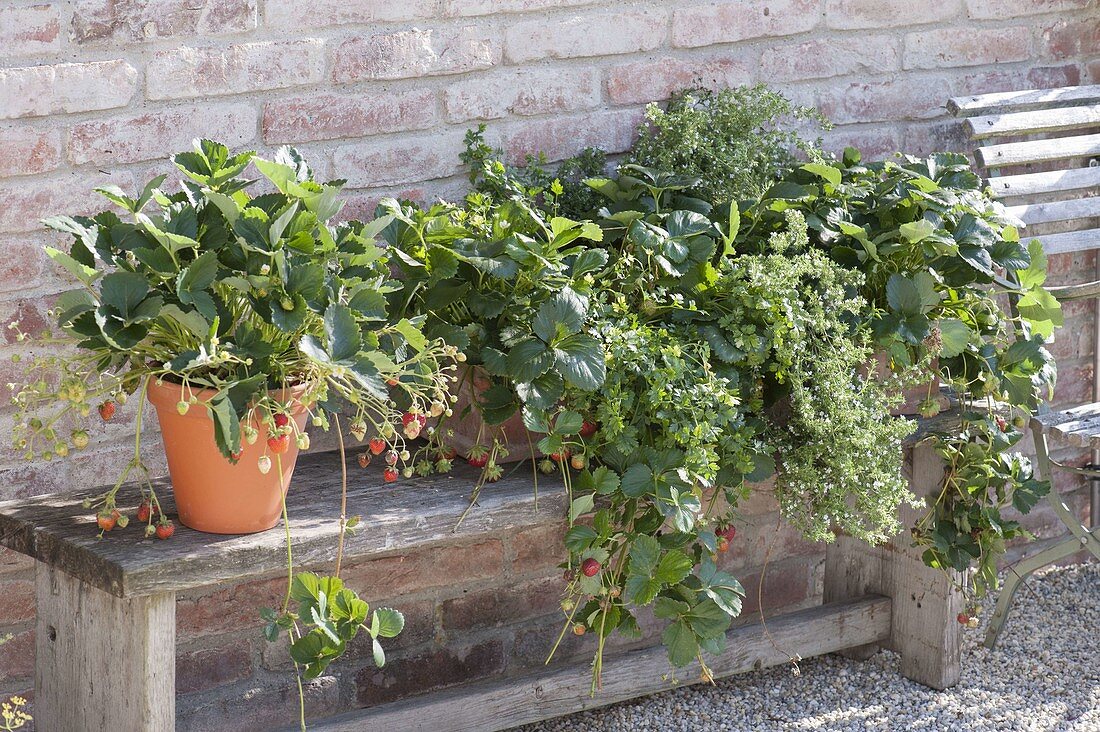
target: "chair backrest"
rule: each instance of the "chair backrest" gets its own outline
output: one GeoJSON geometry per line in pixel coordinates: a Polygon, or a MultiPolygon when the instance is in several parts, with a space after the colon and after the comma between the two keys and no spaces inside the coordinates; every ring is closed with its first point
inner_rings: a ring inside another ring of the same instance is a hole
{"type": "Polygon", "coordinates": [[[1024,235],[1040,238],[1047,254],[1100,249],[1100,84],[1044,90],[1017,91],[951,98],[947,106],[954,115],[961,118],[968,136],[979,145],[975,151],[975,161],[984,170],[993,194],[1027,225],[1024,235]]]}

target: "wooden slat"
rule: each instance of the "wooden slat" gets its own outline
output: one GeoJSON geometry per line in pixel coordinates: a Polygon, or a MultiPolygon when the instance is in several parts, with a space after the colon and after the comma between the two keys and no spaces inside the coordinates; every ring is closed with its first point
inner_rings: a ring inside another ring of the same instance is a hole
{"type": "Polygon", "coordinates": [[[988,184],[996,198],[1010,198],[1036,195],[1065,193],[1100,187],[1100,166],[1034,173],[993,177],[988,179],[988,184]]]}
{"type": "Polygon", "coordinates": [[[1077,446],[1089,446],[1100,447],[1100,402],[1086,404],[1064,410],[1049,411],[1035,415],[1032,420],[1033,428],[1043,432],[1055,439],[1077,446]]]}
{"type": "MultiPolygon", "coordinates": [[[[103,487],[91,487],[70,493],[41,496],[0,503],[0,544],[31,556],[107,592],[125,597],[181,590],[285,570],[285,544],[283,527],[248,536],[227,536],[201,533],[179,526],[171,541],[146,540],[138,521],[98,541],[94,513],[82,507],[83,499],[103,493],[103,487]]],[[[349,454],[348,514],[364,517],[358,529],[347,537],[345,558],[408,551],[428,545],[564,519],[566,499],[558,476],[540,476],[537,511],[530,463],[515,463],[501,481],[485,486],[478,504],[456,530],[456,521],[466,507],[477,472],[468,466],[458,466],[453,474],[382,483],[380,469],[361,470],[349,454]]],[[[295,560],[301,567],[320,566],[334,559],[338,529],[340,486],[339,454],[323,453],[300,458],[287,499],[295,560]]],[[[124,486],[118,506],[132,516],[139,501],[138,486],[124,486]]],[[[158,494],[171,517],[175,507],[164,480],[158,494]]]]}
{"type": "Polygon", "coordinates": [[[1053,254],[1090,250],[1100,248],[1100,229],[1089,229],[1087,230],[1075,231],[1056,234],[1042,235],[1034,237],[1040,240],[1046,253],[1053,254]]]}
{"type": "Polygon", "coordinates": [[[1087,198],[1012,206],[1007,207],[1009,212],[1022,220],[1027,224],[1037,224],[1100,217],[1100,197],[1092,196],[1087,198]]]}
{"type": "MultiPolygon", "coordinates": [[[[351,713],[310,725],[316,732],[362,732],[390,730],[437,732],[494,732],[700,682],[700,673],[697,663],[674,672],[679,684],[663,679],[661,671],[669,667],[664,647],[655,647],[605,657],[601,688],[593,697],[590,692],[590,666],[588,662],[529,676],[479,684],[451,692],[438,693],[351,713]]],[[[886,640],[891,628],[891,600],[880,597],[866,597],[856,600],[834,603],[769,618],[766,624],[770,639],[760,624],[745,625],[727,632],[727,651],[707,663],[719,678],[789,662],[788,650],[805,658],[886,640]]]]}
{"type": "Polygon", "coordinates": [[[983,146],[977,149],[976,156],[979,165],[988,168],[995,168],[1039,162],[1054,161],[1082,157],[1090,157],[1100,155],[1100,134],[1088,135],[983,146]]]}
{"type": "Polygon", "coordinates": [[[979,116],[964,120],[964,126],[969,136],[975,139],[983,139],[992,137],[1042,133],[1085,129],[1100,126],[1100,104],[1096,105],[979,116]]]}
{"type": "Polygon", "coordinates": [[[983,113],[1007,112],[1025,109],[1035,109],[1095,102],[1100,102],[1100,85],[1086,85],[1044,90],[1027,90],[975,95],[951,98],[946,105],[951,114],[966,116],[983,113]]]}

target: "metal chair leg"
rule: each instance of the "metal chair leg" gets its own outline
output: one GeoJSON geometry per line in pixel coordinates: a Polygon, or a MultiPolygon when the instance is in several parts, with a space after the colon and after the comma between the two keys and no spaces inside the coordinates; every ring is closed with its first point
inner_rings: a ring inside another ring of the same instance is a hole
{"type": "Polygon", "coordinates": [[[1035,571],[1075,553],[1081,549],[1081,542],[1076,538],[1070,538],[1058,544],[1047,548],[1023,560],[1010,569],[998,599],[997,604],[984,640],[985,647],[992,649],[995,645],[1007,618],[1014,596],[1020,585],[1035,571]]]}
{"type": "Polygon", "coordinates": [[[1034,430],[1034,441],[1036,449],[1036,467],[1043,479],[1051,480],[1052,486],[1046,500],[1061,521],[1076,539],[1079,549],[1087,549],[1100,561],[1100,533],[1089,531],[1070,510],[1060,495],[1055,492],[1053,485],[1053,466],[1050,460],[1046,435],[1034,430]]]}

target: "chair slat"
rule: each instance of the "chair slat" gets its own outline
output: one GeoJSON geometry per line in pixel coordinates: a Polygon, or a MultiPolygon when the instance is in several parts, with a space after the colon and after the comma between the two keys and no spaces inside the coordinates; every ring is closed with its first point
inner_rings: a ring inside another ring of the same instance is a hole
{"type": "Polygon", "coordinates": [[[1008,211],[1028,224],[1037,224],[1066,221],[1088,218],[1100,217],[1100,197],[1094,196],[1088,198],[1011,206],[1007,207],[1008,211]]]}
{"type": "Polygon", "coordinates": [[[1062,410],[1054,410],[1038,413],[1032,417],[1032,422],[1037,424],[1044,431],[1050,428],[1064,424],[1094,417],[1100,417],[1100,402],[1093,402],[1062,410]]]}
{"type": "Polygon", "coordinates": [[[1088,250],[1100,248],[1100,228],[1031,237],[1039,239],[1043,246],[1044,251],[1048,254],[1055,254],[1088,250]]]}
{"type": "Polygon", "coordinates": [[[1100,166],[1073,169],[994,177],[987,180],[995,198],[1009,198],[1045,194],[1056,194],[1066,192],[1073,192],[1100,187],[1100,166]]]}
{"type": "Polygon", "coordinates": [[[1100,134],[991,145],[978,148],[976,154],[979,164],[987,168],[993,168],[1100,155],[1100,134]]]}
{"type": "Polygon", "coordinates": [[[1044,90],[1026,90],[949,98],[947,105],[949,111],[956,116],[966,116],[984,113],[1006,112],[1080,104],[1100,103],[1100,85],[1083,85],[1044,90]]]}
{"type": "Polygon", "coordinates": [[[993,137],[1085,129],[1100,126],[1100,105],[1091,105],[1078,107],[1040,110],[979,116],[965,120],[964,127],[972,139],[983,139],[993,137]]]}

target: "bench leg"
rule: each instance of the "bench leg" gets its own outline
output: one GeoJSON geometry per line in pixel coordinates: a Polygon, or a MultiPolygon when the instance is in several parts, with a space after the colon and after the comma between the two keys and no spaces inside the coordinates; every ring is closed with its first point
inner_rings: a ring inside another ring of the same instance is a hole
{"type": "MultiPolygon", "coordinates": [[[[925,566],[918,550],[912,547],[911,534],[907,530],[883,546],[873,547],[847,536],[841,536],[826,549],[824,601],[830,602],[872,594],[884,595],[892,599],[891,635],[883,645],[901,656],[901,672],[905,677],[935,689],[945,689],[958,683],[960,676],[960,627],[955,617],[964,609],[964,598],[958,588],[963,578],[957,573],[950,574],[925,566]]],[[[914,494],[923,495],[937,487],[942,476],[942,466],[929,446],[916,445],[910,457],[911,483],[914,494]]],[[[864,659],[877,649],[873,646],[863,646],[845,652],[849,657],[864,659]]],[[[903,526],[911,525],[918,515],[914,510],[902,510],[903,526]]]]}
{"type": "Polygon", "coordinates": [[[37,605],[34,715],[38,729],[74,732],[113,730],[141,730],[145,732],[170,732],[175,726],[175,593],[169,592],[138,598],[120,598],[90,586],[39,561],[36,568],[36,597],[37,605]]]}

